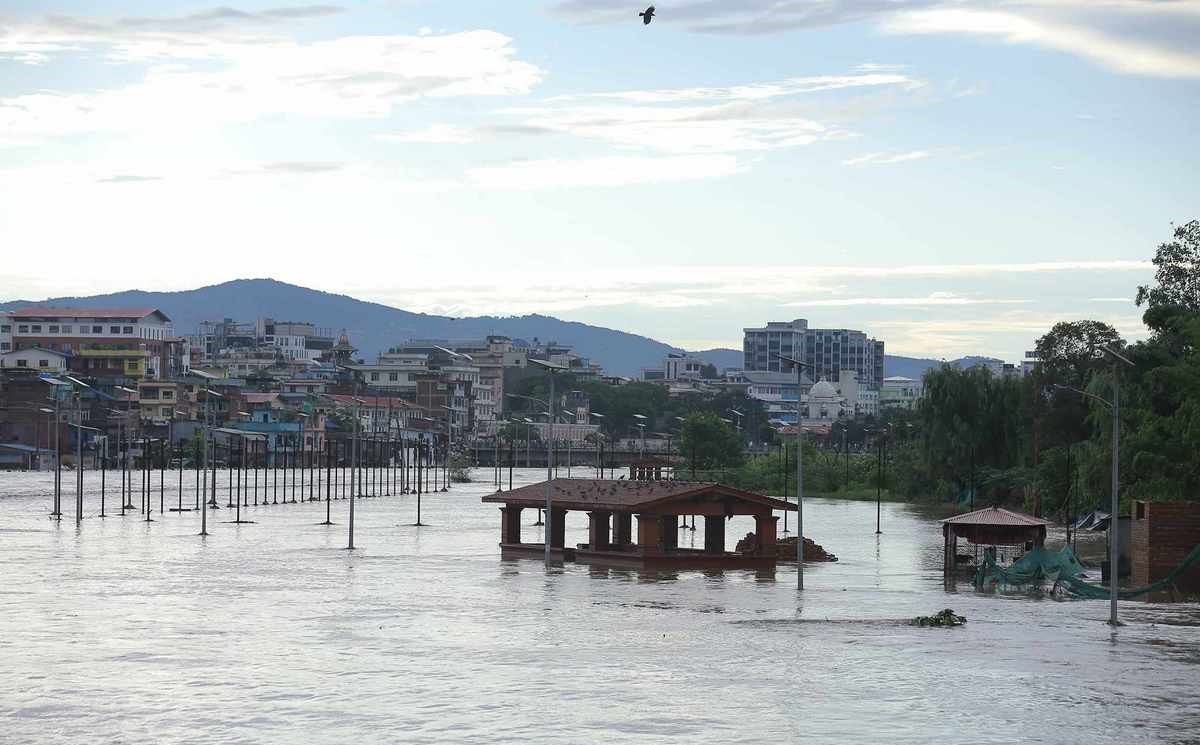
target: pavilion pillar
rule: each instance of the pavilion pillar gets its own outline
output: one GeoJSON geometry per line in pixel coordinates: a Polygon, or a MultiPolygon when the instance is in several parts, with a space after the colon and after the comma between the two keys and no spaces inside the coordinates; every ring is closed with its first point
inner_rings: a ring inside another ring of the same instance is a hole
{"type": "Polygon", "coordinates": [[[521,507],[508,505],[500,508],[502,520],[501,523],[501,543],[506,544],[519,544],[521,541],[521,527],[520,520],[522,509],[521,507]]]}
{"type": "Polygon", "coordinates": [[[563,548],[565,540],[565,524],[566,510],[556,508],[552,508],[548,526],[551,548],[563,548]]]}
{"type": "Polygon", "coordinates": [[[663,550],[662,541],[662,517],[658,515],[646,514],[638,514],[638,544],[639,552],[643,554],[661,554],[663,550]]]}
{"type": "Polygon", "coordinates": [[[589,546],[592,551],[603,550],[610,548],[610,530],[609,523],[611,512],[598,510],[588,512],[589,522],[589,546]]]}
{"type": "Polygon", "coordinates": [[[678,524],[679,516],[675,515],[669,515],[663,517],[661,521],[662,524],[660,529],[662,542],[664,550],[671,550],[678,547],[678,534],[679,536],[678,524]]]}
{"type": "Polygon", "coordinates": [[[632,514],[627,512],[617,512],[613,514],[613,534],[612,543],[617,546],[625,546],[633,542],[632,527],[632,514]]]}
{"type": "Polygon", "coordinates": [[[760,555],[776,556],[777,528],[778,516],[767,514],[765,515],[755,515],[757,542],[760,555]]]}
{"type": "Polygon", "coordinates": [[[723,553],[725,550],[725,536],[726,518],[722,515],[706,515],[704,518],[705,544],[705,553],[723,553]]]}

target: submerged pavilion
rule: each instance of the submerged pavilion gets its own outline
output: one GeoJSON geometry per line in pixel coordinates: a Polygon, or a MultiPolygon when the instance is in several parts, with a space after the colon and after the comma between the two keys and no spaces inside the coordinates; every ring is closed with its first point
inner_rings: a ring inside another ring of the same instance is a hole
{"type": "MultiPolygon", "coordinates": [[[[582,479],[554,479],[549,482],[551,510],[547,522],[552,557],[559,560],[643,568],[653,567],[748,568],[774,567],[776,563],[776,510],[797,510],[794,503],[716,483],[582,479]],[[726,551],[726,520],[736,515],[753,516],[756,536],[752,550],[741,552],[726,551]],[[678,546],[679,519],[688,515],[704,517],[704,549],[694,549],[678,546]],[[568,511],[585,511],[589,519],[588,542],[571,548],[565,545],[565,519],[568,511]],[[636,534],[632,522],[637,517],[636,534]]],[[[482,502],[502,504],[500,545],[503,558],[543,557],[546,544],[522,542],[521,510],[546,508],[547,481],[483,497],[482,502]]]]}
{"type": "Polygon", "coordinates": [[[1049,522],[1043,519],[998,507],[992,506],[941,520],[944,539],[944,573],[949,576],[956,569],[957,543],[958,538],[964,538],[968,543],[987,546],[1022,546],[1039,547],[1044,544],[1049,522]]]}

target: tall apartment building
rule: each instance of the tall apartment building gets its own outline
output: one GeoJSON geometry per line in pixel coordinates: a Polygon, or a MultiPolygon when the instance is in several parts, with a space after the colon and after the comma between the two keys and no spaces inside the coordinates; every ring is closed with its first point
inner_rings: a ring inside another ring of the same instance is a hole
{"type": "Polygon", "coordinates": [[[842,370],[855,371],[859,381],[873,385],[876,390],[883,384],[884,342],[869,337],[862,331],[846,329],[811,329],[806,319],[797,319],[790,322],[770,322],[763,328],[744,328],[744,371],[783,372],[790,368],[777,358],[778,354],[799,359],[814,367],[809,373],[817,378],[825,377],[831,380],[840,380],[842,370]]]}

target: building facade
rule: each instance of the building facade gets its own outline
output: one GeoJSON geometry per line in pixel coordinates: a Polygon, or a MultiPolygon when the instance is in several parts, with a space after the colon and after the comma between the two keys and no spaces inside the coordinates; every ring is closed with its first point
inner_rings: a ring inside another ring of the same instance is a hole
{"type": "Polygon", "coordinates": [[[842,370],[851,370],[857,373],[859,381],[878,388],[883,381],[884,342],[868,337],[864,332],[847,329],[810,329],[806,319],[797,319],[790,322],[770,322],[763,328],[744,328],[744,371],[779,372],[789,369],[787,363],[781,361],[777,355],[795,358],[812,366],[811,374],[839,380],[842,370]]]}
{"type": "Polygon", "coordinates": [[[3,325],[11,326],[11,350],[38,348],[62,352],[71,356],[71,369],[84,375],[136,381],[146,378],[157,379],[169,374],[175,354],[176,339],[170,318],[156,308],[78,308],[32,307],[12,312],[3,325]]]}

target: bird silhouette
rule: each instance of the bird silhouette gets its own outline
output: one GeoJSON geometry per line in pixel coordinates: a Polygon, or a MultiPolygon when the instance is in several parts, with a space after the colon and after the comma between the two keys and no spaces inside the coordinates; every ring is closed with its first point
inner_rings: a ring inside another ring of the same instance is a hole
{"type": "Polygon", "coordinates": [[[643,18],[644,25],[650,24],[656,11],[655,6],[651,5],[644,11],[639,13],[639,16],[643,18]]]}

